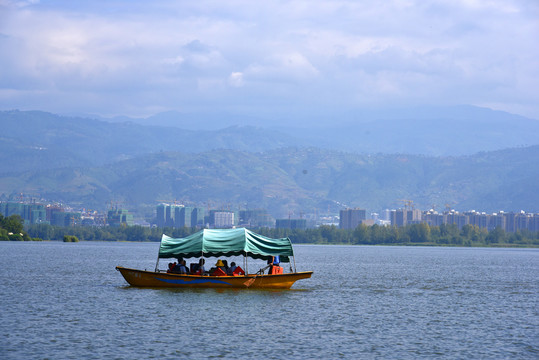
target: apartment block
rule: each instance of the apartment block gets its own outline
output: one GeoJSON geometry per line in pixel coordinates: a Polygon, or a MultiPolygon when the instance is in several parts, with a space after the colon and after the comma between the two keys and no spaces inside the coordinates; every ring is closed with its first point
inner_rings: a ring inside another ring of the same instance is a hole
{"type": "Polygon", "coordinates": [[[366,219],[366,210],[357,208],[353,209],[346,209],[340,211],[340,215],[339,228],[342,229],[354,229],[366,219]]]}

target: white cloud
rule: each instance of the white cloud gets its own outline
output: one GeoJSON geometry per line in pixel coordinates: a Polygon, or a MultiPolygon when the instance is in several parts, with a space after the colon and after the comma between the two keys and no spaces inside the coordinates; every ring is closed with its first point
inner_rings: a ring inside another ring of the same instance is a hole
{"type": "Polygon", "coordinates": [[[38,0],[14,1],[16,0],[0,0],[0,6],[11,7],[16,7],[20,8],[33,5],[39,4],[40,1],[38,0]]]}
{"type": "Polygon", "coordinates": [[[233,87],[241,87],[244,85],[243,74],[244,73],[238,72],[232,72],[229,77],[229,84],[233,87]]]}
{"type": "Polygon", "coordinates": [[[293,98],[295,112],[317,111],[315,107],[335,108],[377,105],[393,102],[421,104],[444,103],[496,104],[497,108],[539,118],[539,81],[537,37],[539,30],[539,5],[532,1],[472,0],[426,2],[420,1],[306,1],[254,3],[246,0],[185,2],[99,1],[66,4],[7,1],[3,0],[0,28],[0,108],[38,108],[55,112],[72,111],[112,114],[147,115],[148,109],[206,108],[218,104],[228,104],[236,108],[248,108],[257,113],[270,113],[280,106],[286,112],[293,98]],[[60,99],[73,98],[67,103],[60,99]]]}
{"type": "Polygon", "coordinates": [[[175,56],[177,57],[163,59],[163,64],[170,65],[180,65],[184,63],[185,61],[185,59],[181,56],[175,56]]]}
{"type": "Polygon", "coordinates": [[[264,60],[263,63],[255,63],[248,66],[245,70],[246,78],[266,81],[299,81],[310,78],[318,74],[318,70],[301,54],[297,52],[282,54],[275,54],[264,60]]]}

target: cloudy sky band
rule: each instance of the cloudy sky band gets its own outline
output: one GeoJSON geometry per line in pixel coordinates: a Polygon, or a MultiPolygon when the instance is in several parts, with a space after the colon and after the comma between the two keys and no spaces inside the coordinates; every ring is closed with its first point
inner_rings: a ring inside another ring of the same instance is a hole
{"type": "Polygon", "coordinates": [[[0,1],[0,73],[0,108],[40,109],[60,113],[78,112],[105,115],[148,116],[160,111],[175,110],[195,113],[209,108],[265,117],[293,117],[355,109],[399,106],[468,104],[491,107],[539,119],[539,48],[535,43],[539,33],[539,5],[534,1],[463,0],[459,1],[227,1],[151,1],[0,1]]]}

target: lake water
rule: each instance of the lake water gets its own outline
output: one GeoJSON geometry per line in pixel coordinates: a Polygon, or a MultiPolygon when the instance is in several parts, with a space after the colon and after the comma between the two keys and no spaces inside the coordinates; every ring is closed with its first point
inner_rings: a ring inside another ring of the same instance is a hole
{"type": "MultiPolygon", "coordinates": [[[[539,249],[521,249],[330,246],[299,245],[295,247],[297,271],[315,270],[312,279],[298,281],[291,291],[234,290],[219,291],[210,289],[185,290],[131,288],[114,268],[118,265],[146,269],[154,269],[158,243],[59,242],[20,243],[0,242],[1,275],[0,359],[145,359],[212,358],[278,359],[295,358],[393,358],[398,359],[439,358],[539,359],[539,249]]],[[[257,270],[256,264],[249,263],[250,272],[257,270]]]]}

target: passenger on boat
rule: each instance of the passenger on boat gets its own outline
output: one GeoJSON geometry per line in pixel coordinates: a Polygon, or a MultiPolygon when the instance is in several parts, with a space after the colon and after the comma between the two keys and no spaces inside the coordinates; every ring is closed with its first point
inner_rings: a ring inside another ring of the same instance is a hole
{"type": "Polygon", "coordinates": [[[264,274],[265,270],[268,270],[268,274],[271,274],[271,269],[273,265],[274,259],[274,257],[270,257],[267,261],[267,266],[259,270],[260,275],[261,274],[264,274]]]}
{"type": "Polygon", "coordinates": [[[223,276],[227,274],[225,268],[224,263],[222,260],[218,259],[217,263],[216,261],[215,267],[212,267],[209,272],[211,276],[223,276]]]}
{"type": "Polygon", "coordinates": [[[201,258],[199,261],[198,268],[196,274],[200,275],[204,275],[206,272],[204,265],[205,263],[205,259],[201,258]]]}
{"type": "Polygon", "coordinates": [[[216,261],[215,267],[220,269],[224,271],[226,274],[226,270],[224,261],[223,261],[219,259],[218,259],[217,263],[216,261]]]}
{"type": "Polygon", "coordinates": [[[184,260],[183,259],[178,267],[178,273],[183,274],[188,274],[189,272],[189,271],[186,265],[186,261],[184,260]]]}
{"type": "Polygon", "coordinates": [[[231,266],[228,268],[227,273],[229,275],[233,275],[233,274],[237,267],[235,262],[231,262],[231,266]]]}
{"type": "Polygon", "coordinates": [[[280,265],[280,256],[274,256],[273,259],[273,261],[269,271],[268,274],[274,275],[275,274],[281,274],[283,273],[283,269],[280,265]]]}
{"type": "Polygon", "coordinates": [[[170,272],[172,273],[183,274],[189,273],[185,265],[185,259],[184,261],[182,257],[180,257],[176,260],[178,260],[178,264],[174,263],[174,267],[173,267],[170,272]]]}
{"type": "Polygon", "coordinates": [[[280,256],[272,256],[274,257],[270,257],[267,261],[267,266],[259,270],[260,274],[264,274],[265,270],[268,270],[268,274],[282,273],[281,267],[279,266],[280,264],[280,256]],[[279,270],[281,271],[276,271],[279,270]]]}
{"type": "Polygon", "coordinates": [[[228,273],[228,270],[229,268],[227,260],[223,260],[223,264],[225,273],[228,273]]]}
{"type": "Polygon", "coordinates": [[[182,257],[181,259],[181,257],[176,259],[179,261],[172,263],[168,263],[169,269],[167,272],[175,273],[175,268],[181,264],[182,257]]]}

